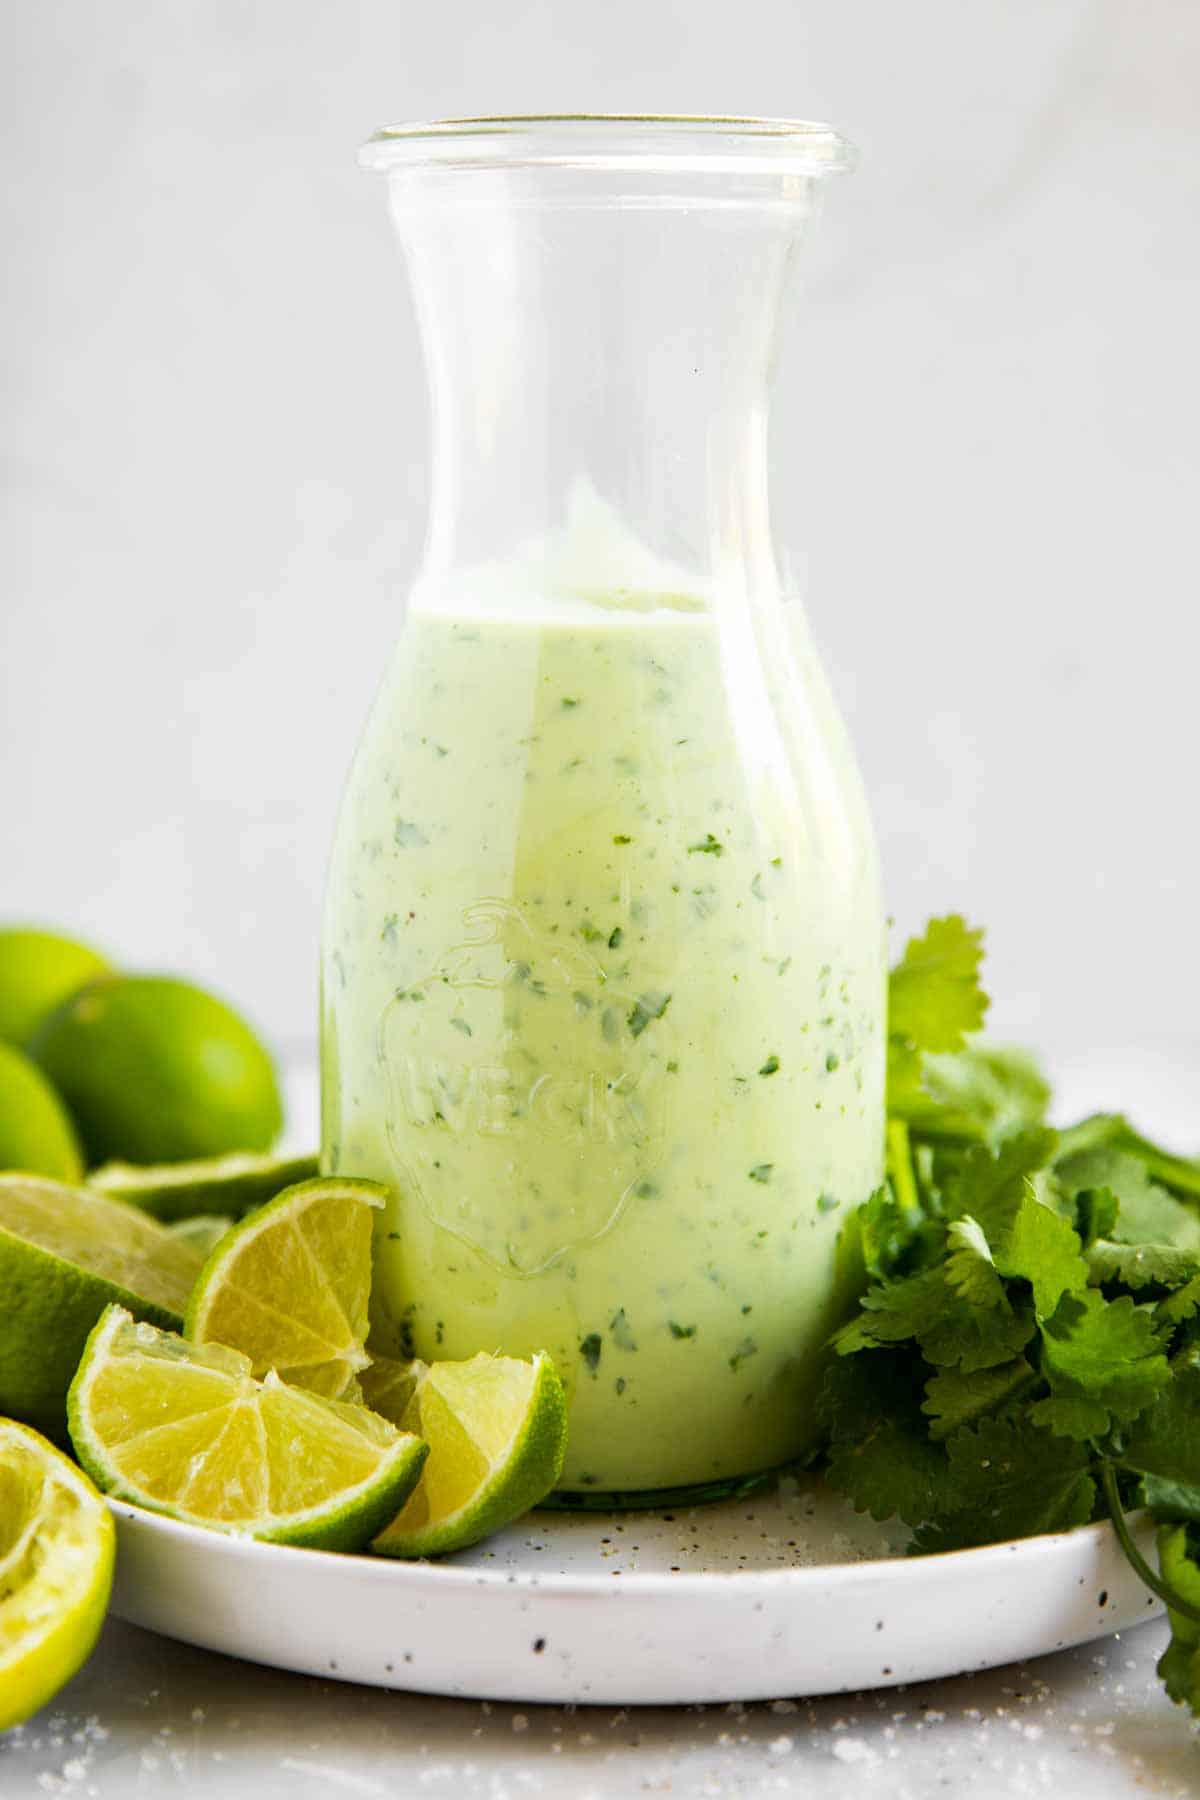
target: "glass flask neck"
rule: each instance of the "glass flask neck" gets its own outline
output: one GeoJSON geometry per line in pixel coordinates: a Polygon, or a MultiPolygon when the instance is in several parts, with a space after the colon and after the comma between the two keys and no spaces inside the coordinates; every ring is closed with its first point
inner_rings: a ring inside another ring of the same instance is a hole
{"type": "Polygon", "coordinates": [[[815,211],[820,179],[809,172],[635,153],[592,160],[406,161],[389,172],[392,209],[408,265],[429,369],[433,430],[433,470],[427,552],[420,585],[488,591],[488,573],[521,571],[520,581],[542,591],[774,592],[778,584],[768,508],[768,393],[784,284],[815,211]]]}

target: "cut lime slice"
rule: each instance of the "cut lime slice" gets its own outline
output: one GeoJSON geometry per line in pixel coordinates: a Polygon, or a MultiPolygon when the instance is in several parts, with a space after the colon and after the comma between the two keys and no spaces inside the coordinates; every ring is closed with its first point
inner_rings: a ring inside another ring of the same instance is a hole
{"type": "Polygon", "coordinates": [[[52,1698],[80,1667],[93,1648],[105,1614],[113,1577],[115,1532],[110,1512],[85,1475],[35,1431],[0,1419],[0,1732],[25,1720],[52,1698]]]}
{"type": "Polygon", "coordinates": [[[368,1364],[358,1375],[359,1398],[372,1410],[399,1427],[412,1398],[418,1381],[427,1370],[427,1365],[418,1360],[402,1361],[372,1354],[368,1364]]]}
{"type": "Polygon", "coordinates": [[[566,1404],[562,1385],[551,1358],[540,1352],[529,1361],[480,1354],[468,1361],[438,1363],[418,1369],[414,1389],[402,1416],[402,1428],[419,1434],[430,1446],[423,1476],[404,1508],[370,1547],[378,1553],[403,1557],[434,1556],[465,1548],[507,1525],[545,1498],[559,1480],[566,1443],[566,1404]]]}
{"type": "Polygon", "coordinates": [[[206,1258],[231,1229],[231,1220],[226,1216],[216,1216],[202,1214],[175,1222],[167,1227],[173,1237],[195,1249],[202,1258],[206,1258]]]}
{"type": "Polygon", "coordinates": [[[71,1437],[80,1460],[102,1489],[113,1496],[189,1522],[272,1541],[337,1550],[359,1550],[404,1501],[419,1476],[427,1446],[360,1406],[343,1404],[285,1385],[273,1371],[260,1383],[252,1377],[250,1359],[221,1345],[197,1345],[133,1319],[121,1307],[109,1307],[92,1333],[68,1398],[71,1437]]]}
{"type": "Polygon", "coordinates": [[[65,1395],[90,1331],[108,1303],[119,1302],[136,1315],[168,1327],[178,1325],[203,1259],[197,1250],[136,1209],[86,1188],[20,1174],[0,1176],[0,1411],[24,1420],[60,1439],[65,1435],[65,1395]]]}
{"type": "Polygon", "coordinates": [[[224,1344],[247,1355],[257,1376],[273,1369],[287,1382],[333,1398],[357,1396],[349,1385],[370,1360],[363,1347],[368,1325],[373,1214],[384,1205],[387,1190],[374,1183],[338,1178],[318,1178],[287,1190],[226,1234],[209,1257],[192,1293],[185,1317],[185,1334],[195,1342],[224,1344]]]}
{"type": "Polygon", "coordinates": [[[119,1162],[106,1163],[89,1177],[90,1184],[113,1196],[128,1201],[162,1221],[174,1221],[200,1214],[238,1218],[274,1197],[285,1188],[316,1175],[319,1163],[316,1154],[292,1157],[235,1153],[225,1156],[195,1161],[144,1166],[119,1162]]]}

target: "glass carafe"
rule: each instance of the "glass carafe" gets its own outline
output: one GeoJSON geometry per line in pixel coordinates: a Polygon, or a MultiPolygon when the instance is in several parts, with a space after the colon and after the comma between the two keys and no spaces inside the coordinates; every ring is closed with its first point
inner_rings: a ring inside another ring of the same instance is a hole
{"type": "Polygon", "coordinates": [[[433,478],[427,552],[347,786],[329,875],[323,960],[323,1154],[326,1168],[385,1181],[394,1196],[377,1229],[372,1340],[382,1352],[435,1359],[549,1350],[571,1400],[564,1490],[598,1496],[726,1482],[785,1462],[812,1445],[821,1347],[847,1305],[838,1247],[842,1222],[882,1179],[884,930],[872,832],[850,746],[772,545],[767,495],[767,396],[779,302],[826,176],[848,165],[848,147],[827,128],[765,120],[579,118],[468,120],[380,133],[363,158],[386,175],[423,335],[432,392],[433,478]]]}

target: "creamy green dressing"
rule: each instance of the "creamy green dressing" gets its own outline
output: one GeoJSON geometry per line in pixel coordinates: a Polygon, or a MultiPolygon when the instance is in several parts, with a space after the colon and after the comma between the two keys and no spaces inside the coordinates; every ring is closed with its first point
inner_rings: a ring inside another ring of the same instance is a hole
{"type": "Polygon", "coordinates": [[[681,595],[614,593],[549,605],[412,611],[355,763],[341,817],[328,891],[323,978],[324,1165],[390,1183],[395,1197],[378,1230],[373,1333],[381,1350],[430,1358],[549,1349],[567,1382],[572,1405],[565,1487],[610,1490],[667,1487],[760,1470],[801,1452],[814,1436],[813,1385],[819,1347],[842,1312],[836,1241],[847,1214],[881,1179],[883,932],[870,832],[848,747],[810,654],[718,623],[705,600],[681,595]]]}

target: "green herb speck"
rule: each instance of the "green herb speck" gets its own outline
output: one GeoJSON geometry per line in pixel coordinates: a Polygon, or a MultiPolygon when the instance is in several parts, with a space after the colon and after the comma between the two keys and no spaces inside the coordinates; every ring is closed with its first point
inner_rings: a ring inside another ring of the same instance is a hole
{"type": "Polygon", "coordinates": [[[413,821],[400,818],[396,818],[393,835],[396,846],[400,848],[421,847],[428,845],[429,839],[422,829],[413,821]]]}
{"type": "Polygon", "coordinates": [[[835,1052],[830,1052],[826,1055],[825,1062],[825,1068],[827,1072],[834,1072],[839,1066],[840,1059],[835,1052]]]}
{"type": "Polygon", "coordinates": [[[778,1071],[780,1067],[780,1060],[778,1056],[772,1053],[758,1070],[759,1077],[769,1077],[778,1071]]]}
{"type": "Polygon", "coordinates": [[[672,995],[652,993],[639,997],[627,1018],[628,1029],[635,1038],[641,1035],[649,1023],[662,1018],[668,1009],[672,995]]]}
{"type": "Polygon", "coordinates": [[[564,710],[571,710],[577,708],[579,704],[578,698],[572,697],[563,697],[561,701],[561,705],[564,710]]]}
{"type": "Polygon", "coordinates": [[[758,1346],[752,1337],[745,1337],[728,1360],[731,1371],[736,1372],[743,1362],[758,1352],[758,1346]]]}
{"type": "Polygon", "coordinates": [[[774,1165],[770,1163],[762,1163],[750,1169],[749,1176],[750,1180],[766,1185],[770,1180],[774,1165]]]}
{"type": "Polygon", "coordinates": [[[816,1204],[819,1213],[826,1214],[835,1210],[839,1207],[840,1203],[839,1199],[827,1193],[823,1193],[818,1196],[816,1204]]]}
{"type": "Polygon", "coordinates": [[[724,846],[710,831],[702,841],[689,845],[687,849],[687,854],[706,854],[721,857],[724,853],[724,846]]]}
{"type": "Polygon", "coordinates": [[[624,846],[632,843],[633,840],[631,836],[623,834],[615,834],[612,840],[613,844],[617,846],[624,846]]]}
{"type": "Polygon", "coordinates": [[[609,936],[607,941],[609,949],[615,949],[620,947],[623,939],[623,929],[619,926],[615,926],[609,936]]]}
{"type": "Polygon", "coordinates": [[[669,1319],[668,1324],[672,1337],[678,1340],[690,1339],[696,1335],[697,1328],[695,1324],[685,1326],[669,1319]]]}
{"type": "Polygon", "coordinates": [[[580,1353],[592,1376],[596,1377],[603,1346],[600,1333],[592,1332],[580,1341],[580,1353]]]}
{"type": "Polygon", "coordinates": [[[456,1016],[449,1020],[450,1025],[464,1035],[471,1037],[473,1034],[471,1026],[465,1019],[456,1016]]]}
{"type": "Polygon", "coordinates": [[[625,1312],[621,1307],[611,1320],[609,1329],[614,1343],[619,1349],[630,1352],[638,1350],[625,1312]]]}

